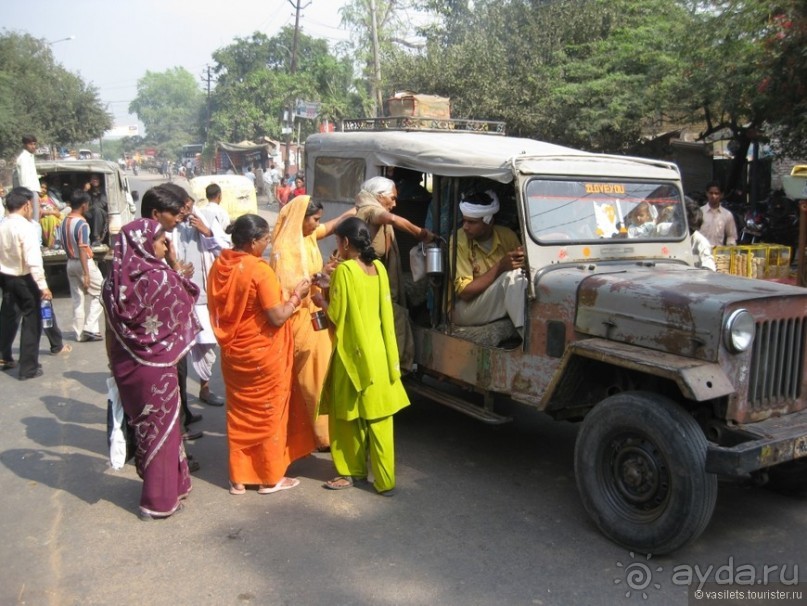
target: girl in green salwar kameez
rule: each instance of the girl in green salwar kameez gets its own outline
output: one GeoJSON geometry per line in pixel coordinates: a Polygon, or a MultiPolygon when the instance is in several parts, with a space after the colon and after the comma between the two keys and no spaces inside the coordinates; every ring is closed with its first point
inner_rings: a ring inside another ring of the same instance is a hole
{"type": "Polygon", "coordinates": [[[316,303],[324,308],[333,326],[334,347],[321,396],[320,411],[330,416],[331,451],[338,477],[325,483],[326,488],[337,490],[353,486],[354,482],[366,480],[368,475],[367,462],[369,457],[374,487],[380,494],[390,496],[395,486],[393,423],[392,414],[410,404],[400,379],[400,371],[388,277],[383,264],[376,258],[367,225],[358,218],[347,218],[335,228],[339,256],[343,260],[332,273],[327,297],[316,303]]]}

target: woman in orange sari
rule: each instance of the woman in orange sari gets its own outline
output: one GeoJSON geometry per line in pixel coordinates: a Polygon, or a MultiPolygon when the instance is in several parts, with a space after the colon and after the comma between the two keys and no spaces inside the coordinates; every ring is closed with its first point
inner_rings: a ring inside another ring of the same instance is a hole
{"type": "MultiPolygon", "coordinates": [[[[272,251],[270,263],[280,282],[284,296],[290,296],[301,279],[323,272],[330,275],[333,265],[325,266],[317,242],[331,235],[339,222],[348,216],[356,215],[353,207],[342,215],[325,223],[320,223],[323,212],[323,205],[306,194],[294,198],[281,209],[272,236],[272,251]]],[[[294,341],[294,359],[292,399],[301,402],[308,412],[314,426],[318,450],[327,452],[330,444],[327,415],[318,415],[318,404],[322,387],[327,371],[332,349],[330,334],[327,330],[314,331],[310,314],[319,310],[310,297],[319,290],[313,285],[311,291],[302,301],[300,306],[290,319],[294,341]]]]}
{"type": "Polygon", "coordinates": [[[259,494],[267,494],[295,487],[299,484],[299,479],[284,477],[291,462],[311,453],[315,447],[312,427],[305,409],[290,399],[292,380],[293,346],[290,318],[308,294],[310,283],[308,279],[300,280],[289,298],[284,300],[277,277],[262,255],[270,240],[270,226],[261,216],[248,214],[240,217],[228,229],[232,236],[233,248],[222,252],[211,268],[208,279],[208,307],[214,332],[221,348],[221,367],[227,394],[227,431],[229,451],[230,494],[245,494],[247,485],[257,485],[259,494]]]}

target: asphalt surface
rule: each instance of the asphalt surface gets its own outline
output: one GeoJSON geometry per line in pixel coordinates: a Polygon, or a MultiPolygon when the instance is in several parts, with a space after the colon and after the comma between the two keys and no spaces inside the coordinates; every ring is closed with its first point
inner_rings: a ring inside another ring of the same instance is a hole
{"type": "MultiPolygon", "coordinates": [[[[103,343],[76,343],[65,329],[72,353],[52,357],[43,338],[41,349],[44,377],[20,383],[13,372],[0,372],[0,534],[0,605],[385,605],[486,605],[687,604],[687,587],[680,581],[686,573],[749,565],[761,573],[763,566],[785,567],[785,580],[793,579],[794,567],[804,564],[807,517],[803,498],[786,498],[761,488],[721,484],[715,516],[701,539],[670,556],[646,558],[645,554],[632,554],[605,539],[587,517],[578,500],[573,473],[575,425],[557,422],[522,405],[500,403],[515,422],[492,428],[420,399],[396,416],[397,496],[387,499],[361,488],[327,492],[320,485],[335,474],[328,454],[316,454],[295,463],[288,474],[301,478],[300,487],[275,494],[233,496],[228,493],[224,409],[205,406],[192,398],[192,408],[205,416],[198,426],[206,435],[188,448],[201,464],[185,512],[165,521],[141,522],[136,515],[141,484],[131,463],[119,472],[109,468],[106,441],[106,361],[103,343]]],[[[64,328],[70,324],[71,304],[65,282],[54,277],[56,315],[64,328]]],[[[224,393],[217,366],[212,383],[214,392],[224,393]]],[[[198,394],[198,384],[190,377],[190,395],[198,394]]],[[[274,210],[263,206],[260,212],[272,220],[274,210]]]]}

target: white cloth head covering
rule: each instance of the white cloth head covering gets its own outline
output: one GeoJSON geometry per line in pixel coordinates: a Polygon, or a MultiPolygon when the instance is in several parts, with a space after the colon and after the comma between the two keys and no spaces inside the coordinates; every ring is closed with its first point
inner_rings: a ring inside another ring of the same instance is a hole
{"type": "Polygon", "coordinates": [[[493,201],[489,204],[476,204],[465,200],[461,198],[459,206],[462,215],[469,218],[481,218],[485,224],[490,224],[495,214],[499,212],[500,206],[498,197],[492,189],[485,192],[493,201]]]}
{"type": "Polygon", "coordinates": [[[381,176],[377,176],[369,179],[362,183],[360,190],[360,192],[366,192],[375,196],[392,194],[395,184],[391,179],[381,176]]]}

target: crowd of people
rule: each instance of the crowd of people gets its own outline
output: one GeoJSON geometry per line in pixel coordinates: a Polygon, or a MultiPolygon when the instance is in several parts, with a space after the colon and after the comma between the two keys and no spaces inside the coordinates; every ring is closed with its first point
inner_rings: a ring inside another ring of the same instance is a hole
{"type": "Polygon", "coordinates": [[[208,379],[215,356],[210,338],[199,338],[209,331],[221,352],[221,369],[225,390],[230,494],[241,495],[251,488],[263,495],[297,487],[299,479],[286,476],[290,463],[317,450],[331,451],[338,476],[324,485],[330,489],[343,489],[368,478],[367,460],[369,456],[376,491],[388,496],[395,488],[392,414],[409,403],[401,383],[389,283],[384,266],[377,259],[366,224],[348,213],[322,224],[322,205],[300,195],[283,208],[273,233],[263,217],[245,214],[224,229],[214,218],[217,185],[210,185],[206,193],[213,211],[207,215],[194,211],[192,198],[180,187],[169,183],[151,188],[142,198],[141,218],[124,226],[113,250],[113,271],[102,287],[108,327],[107,346],[112,372],[137,441],[134,461],[143,482],[139,513],[142,519],[168,518],[179,510],[190,489],[190,465],[182,439],[192,419],[183,411],[182,360],[189,355],[203,386],[208,379]],[[324,264],[316,241],[335,233],[339,254],[324,264]],[[322,309],[329,315],[332,330],[314,331],[310,315],[322,309]],[[267,261],[263,256],[271,241],[272,253],[267,261]]]}
{"type": "MultiPolygon", "coordinates": [[[[4,200],[7,216],[0,226],[0,281],[4,296],[0,316],[0,365],[4,371],[17,367],[11,347],[20,326],[19,379],[42,376],[38,355],[40,334],[47,334],[54,354],[65,349],[57,323],[43,328],[40,305],[53,298],[44,275],[40,246],[50,238],[59,239],[68,256],[67,273],[73,305],[72,327],[78,341],[105,341],[110,368],[135,439],[135,465],[143,483],[138,515],[145,520],[164,519],[180,510],[191,489],[191,474],[199,465],[186,454],[185,441],[201,437],[190,426],[202,418],[188,407],[187,374],[192,368],[200,383],[199,400],[213,406],[226,406],[229,492],[269,494],[294,488],[300,481],[287,475],[291,463],[318,450],[331,453],[337,475],[323,486],[338,491],[370,480],[379,495],[395,494],[393,415],[409,404],[400,376],[412,362],[411,337],[396,230],[424,243],[436,240],[435,233],[393,213],[398,196],[397,183],[383,176],[363,182],[354,208],[324,223],[322,204],[305,194],[302,181],[281,208],[274,230],[260,215],[246,214],[231,222],[220,206],[222,189],[214,183],[206,188],[207,204],[197,210],[193,197],[177,184],[165,183],[147,190],[141,201],[141,217],[124,226],[113,246],[111,272],[105,281],[92,256],[93,236],[107,228],[95,213],[98,183],[91,179],[87,188],[75,190],[69,200],[69,214],[53,223],[47,188],[15,187],[4,200]],[[223,399],[209,390],[218,348],[225,393],[223,399]],[[324,260],[318,242],[334,235],[337,249],[324,260]],[[327,331],[314,318],[327,317],[327,331]],[[99,326],[105,311],[105,336],[99,326]]],[[[471,191],[460,200],[461,227],[450,235],[455,267],[450,316],[456,325],[483,325],[507,316],[519,333],[524,325],[524,250],[515,232],[495,222],[500,203],[494,191],[471,191]]],[[[711,211],[686,201],[693,248],[700,266],[713,269],[708,238],[697,230],[711,211]]],[[[636,208],[631,227],[657,223],[649,205],[636,208]]]]}
{"type": "MultiPolygon", "coordinates": [[[[290,463],[317,450],[331,452],[338,475],[324,486],[335,491],[368,479],[368,457],[376,491],[391,496],[395,487],[392,415],[409,403],[401,383],[392,302],[386,268],[377,258],[368,224],[354,217],[355,209],[322,224],[323,206],[306,195],[296,197],[282,209],[274,233],[262,217],[245,214],[230,225],[217,203],[222,192],[214,183],[207,188],[208,206],[196,212],[193,199],[179,186],[168,182],[150,189],[142,198],[141,217],[125,225],[115,242],[110,276],[103,282],[91,255],[87,217],[89,193],[77,189],[70,201],[71,212],[59,228],[69,256],[68,277],[74,302],[73,329],[81,340],[100,340],[101,304],[106,314],[106,345],[109,362],[128,421],[135,433],[135,466],[143,482],[138,514],[145,520],[167,518],[179,511],[191,488],[190,474],[198,464],[188,458],[183,441],[194,438],[188,425],[197,420],[186,404],[187,358],[200,378],[200,399],[216,406],[225,402],[208,390],[217,344],[221,349],[221,370],[226,390],[226,421],[229,462],[230,494],[239,495],[254,487],[262,495],[297,487],[299,480],[285,475],[290,463]],[[338,253],[324,263],[316,241],[335,234],[338,253]],[[331,330],[314,330],[310,315],[324,309],[331,321],[331,330]],[[270,261],[262,258],[271,241],[270,261]],[[87,297],[90,301],[90,313],[83,313],[87,297]]],[[[11,354],[12,332],[6,329],[6,319],[18,313],[23,325],[20,352],[20,379],[42,375],[36,359],[42,327],[38,303],[51,298],[37,254],[40,248],[31,222],[33,192],[17,187],[5,200],[9,215],[0,234],[5,244],[18,232],[31,254],[19,263],[30,271],[22,276],[3,275],[4,294],[2,336],[3,369],[16,366],[11,354]]]]}
{"type": "MultiPolygon", "coordinates": [[[[124,226],[114,243],[110,273],[105,281],[92,255],[93,234],[107,226],[93,215],[93,192],[99,185],[91,179],[87,187],[74,190],[57,222],[42,230],[48,191],[16,187],[3,198],[7,216],[0,226],[0,276],[4,302],[0,311],[0,365],[4,371],[18,367],[21,381],[44,374],[38,359],[40,334],[48,334],[54,354],[66,348],[57,325],[43,326],[41,303],[52,299],[42,264],[43,233],[57,240],[67,253],[67,274],[73,305],[72,328],[78,342],[105,340],[109,366],[134,439],[135,467],[143,482],[138,512],[142,520],[166,519],[181,510],[198,463],[185,451],[185,442],[202,436],[190,426],[202,418],[187,406],[187,374],[191,368],[199,378],[199,400],[214,406],[226,405],[229,491],[236,496],[253,489],[263,495],[296,487],[300,480],[286,475],[290,463],[315,451],[331,452],[338,475],[323,486],[337,491],[372,478],[374,489],[381,495],[393,495],[395,486],[392,414],[409,404],[402,385],[390,281],[372,241],[385,216],[371,218],[374,227],[357,218],[355,208],[330,221],[322,222],[323,206],[306,195],[300,179],[296,193],[281,210],[274,231],[261,216],[245,214],[232,223],[220,207],[221,189],[214,183],[206,189],[207,204],[198,210],[186,190],[171,182],[148,189],[141,201],[141,217],[124,226]],[[218,349],[225,392],[224,399],[209,390],[218,349]],[[316,243],[333,234],[338,250],[325,262],[316,243]],[[329,329],[312,325],[312,313],[329,317],[329,329]],[[13,356],[12,345],[21,326],[18,362],[13,356]]],[[[426,238],[431,232],[403,224],[410,231],[426,238]]],[[[392,262],[384,246],[385,262],[392,262]]]]}

